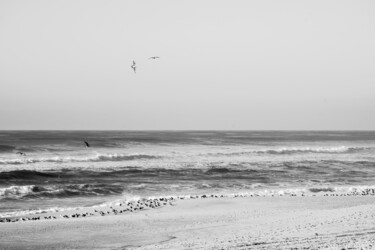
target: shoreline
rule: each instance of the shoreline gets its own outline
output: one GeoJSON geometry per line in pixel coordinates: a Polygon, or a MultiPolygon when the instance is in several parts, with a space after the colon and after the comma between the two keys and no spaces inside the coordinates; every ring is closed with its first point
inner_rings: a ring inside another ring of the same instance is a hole
{"type": "Polygon", "coordinates": [[[0,213],[0,223],[11,223],[23,221],[36,220],[64,218],[68,219],[73,218],[110,215],[124,214],[128,212],[134,212],[140,210],[168,205],[179,200],[200,199],[236,198],[271,197],[279,197],[288,196],[292,197],[319,196],[369,196],[375,196],[375,186],[365,186],[338,187],[297,188],[277,189],[270,189],[247,192],[225,193],[217,193],[193,195],[178,195],[156,196],[151,196],[147,198],[137,197],[129,199],[118,199],[91,206],[72,207],[60,208],[50,208],[34,210],[9,212],[0,213]],[[6,217],[2,214],[8,214],[6,217]]]}
{"type": "MultiPolygon", "coordinates": [[[[368,249],[375,247],[375,196],[371,195],[343,196],[320,196],[286,196],[264,197],[224,197],[201,199],[181,199],[153,208],[148,207],[134,212],[121,214],[68,219],[59,217],[52,220],[22,221],[11,223],[0,223],[0,249],[18,249],[22,248],[35,249],[93,249],[203,249],[274,249],[311,247],[346,248],[350,247],[368,249]]],[[[91,213],[86,208],[85,212],[91,213]]]]}

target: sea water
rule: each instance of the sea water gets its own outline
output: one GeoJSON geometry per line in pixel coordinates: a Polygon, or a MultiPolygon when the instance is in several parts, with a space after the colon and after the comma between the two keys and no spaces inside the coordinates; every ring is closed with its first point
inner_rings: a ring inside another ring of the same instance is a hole
{"type": "Polygon", "coordinates": [[[375,186],[375,131],[0,131],[0,217],[11,216],[53,210],[73,209],[78,207],[93,206],[110,203],[119,199],[123,200],[156,196],[249,193],[261,195],[304,193],[304,194],[345,192],[349,190],[360,190],[375,186]],[[89,143],[91,147],[86,147],[84,140],[89,143]],[[26,153],[21,155],[16,152],[26,153]]]}

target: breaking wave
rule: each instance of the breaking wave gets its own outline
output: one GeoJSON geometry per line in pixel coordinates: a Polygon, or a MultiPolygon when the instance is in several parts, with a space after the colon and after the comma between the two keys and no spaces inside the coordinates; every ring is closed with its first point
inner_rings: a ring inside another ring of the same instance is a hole
{"type": "Polygon", "coordinates": [[[89,157],[57,157],[59,156],[54,157],[44,158],[26,158],[28,157],[13,159],[0,159],[0,165],[11,164],[27,164],[43,162],[53,162],[57,163],[74,162],[94,162],[117,161],[125,161],[138,160],[157,159],[162,157],[160,156],[154,155],[138,154],[134,154],[130,155],[126,154],[99,154],[89,157]]]}
{"type": "Polygon", "coordinates": [[[78,196],[94,196],[116,194],[121,194],[124,188],[118,185],[104,184],[71,184],[69,185],[48,185],[46,186],[34,185],[12,186],[4,188],[0,188],[0,199],[16,199],[43,198],[47,197],[52,198],[60,198],[78,196]]]}
{"type": "Polygon", "coordinates": [[[354,152],[373,150],[375,149],[375,147],[351,147],[341,146],[339,147],[318,147],[314,148],[306,147],[300,147],[302,148],[297,147],[272,149],[256,150],[251,150],[239,152],[223,153],[219,153],[209,154],[212,155],[224,155],[228,156],[232,155],[236,155],[259,154],[269,154],[280,155],[287,154],[310,153],[328,153],[332,154],[347,153],[356,153],[354,152]]]}
{"type": "MultiPolygon", "coordinates": [[[[140,200],[151,199],[173,198],[174,201],[181,199],[185,200],[192,199],[228,198],[247,197],[263,197],[288,196],[352,196],[375,195],[375,186],[327,186],[325,187],[301,188],[271,189],[251,190],[244,190],[233,193],[211,193],[201,194],[165,195],[160,194],[160,195],[144,197],[124,194],[123,193],[122,198],[91,206],[92,208],[101,207],[108,207],[119,204],[125,201],[128,202],[135,202],[140,200]]],[[[30,215],[52,212],[60,212],[83,209],[83,207],[49,207],[51,208],[25,210],[0,213],[0,218],[9,217],[27,216],[30,215]]],[[[6,189],[5,192],[12,195],[25,195],[35,192],[36,186],[22,186],[18,187],[11,187],[6,189]]],[[[4,189],[0,189],[0,198],[4,191],[4,189]]],[[[87,186],[87,184],[82,184],[80,188],[87,186]]]]}

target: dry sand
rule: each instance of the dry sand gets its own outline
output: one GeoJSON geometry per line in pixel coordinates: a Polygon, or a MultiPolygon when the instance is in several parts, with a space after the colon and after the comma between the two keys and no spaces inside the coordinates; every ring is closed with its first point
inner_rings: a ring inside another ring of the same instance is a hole
{"type": "Polygon", "coordinates": [[[59,218],[52,220],[24,221],[9,223],[0,223],[0,249],[138,249],[322,249],[375,249],[375,196],[338,196],[272,197],[218,198],[179,200],[170,205],[124,214],[88,217],[84,218],[61,218],[55,214],[59,218]]]}

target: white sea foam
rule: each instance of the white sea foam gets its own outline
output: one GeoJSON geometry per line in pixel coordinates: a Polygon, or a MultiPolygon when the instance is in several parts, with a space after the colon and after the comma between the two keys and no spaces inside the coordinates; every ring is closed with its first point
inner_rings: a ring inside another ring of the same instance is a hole
{"type": "MultiPolygon", "coordinates": [[[[196,194],[168,195],[159,195],[144,197],[126,194],[122,198],[102,203],[98,205],[91,206],[91,208],[104,208],[129,202],[136,202],[140,200],[159,199],[186,200],[190,199],[211,198],[216,198],[225,197],[229,198],[244,197],[262,197],[285,196],[307,196],[318,195],[322,196],[327,195],[375,195],[375,186],[344,186],[334,187],[324,186],[326,187],[306,188],[271,189],[267,189],[250,191],[242,191],[229,193],[229,192],[224,193],[196,194]]],[[[70,207],[64,208],[52,207],[52,208],[28,210],[8,212],[0,213],[0,218],[32,215],[51,212],[60,212],[85,209],[82,207],[70,207]]]]}
{"type": "Polygon", "coordinates": [[[217,153],[207,153],[210,155],[228,155],[226,156],[235,155],[258,154],[285,154],[308,153],[348,153],[362,151],[370,150],[374,150],[375,148],[375,147],[365,147],[359,146],[355,147],[341,146],[337,146],[335,147],[290,147],[274,148],[270,149],[270,148],[261,149],[247,150],[235,152],[221,153],[223,152],[217,153]]]}
{"type": "Polygon", "coordinates": [[[4,188],[0,188],[0,200],[5,199],[21,199],[26,197],[35,199],[40,198],[51,197],[68,197],[80,195],[85,196],[99,196],[105,194],[114,194],[122,191],[121,189],[117,190],[113,190],[113,186],[98,187],[94,185],[88,184],[68,184],[64,185],[40,185],[42,186],[34,185],[12,186],[4,188]]]}
{"type": "Polygon", "coordinates": [[[80,210],[84,208],[85,207],[69,207],[65,208],[53,207],[52,208],[42,209],[35,209],[18,211],[6,212],[0,213],[0,218],[13,217],[23,216],[27,216],[31,215],[47,213],[58,212],[71,211],[76,210],[80,210]]]}
{"type": "Polygon", "coordinates": [[[72,157],[74,156],[59,157],[61,156],[45,157],[28,158],[4,159],[0,159],[0,164],[15,164],[13,165],[22,164],[29,164],[43,162],[67,163],[70,162],[94,162],[117,161],[128,161],[135,160],[156,159],[162,157],[158,155],[138,154],[119,154],[113,153],[115,154],[98,154],[91,156],[86,157],[78,156],[72,157]]]}
{"type": "Polygon", "coordinates": [[[24,186],[12,186],[5,188],[0,188],[0,200],[1,198],[2,197],[16,197],[23,196],[32,192],[34,185],[26,185],[24,186]]]}
{"type": "Polygon", "coordinates": [[[64,191],[63,189],[57,186],[45,186],[39,187],[35,185],[25,185],[21,186],[12,186],[4,188],[0,188],[0,200],[4,198],[9,198],[16,199],[24,197],[30,194],[42,194],[46,193],[51,194],[55,194],[64,191]]]}

